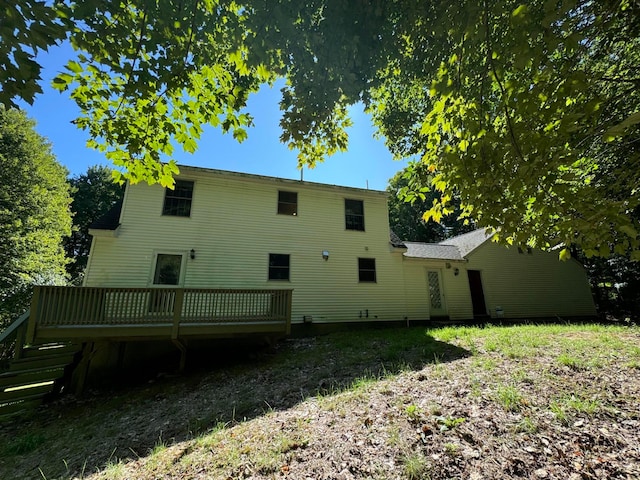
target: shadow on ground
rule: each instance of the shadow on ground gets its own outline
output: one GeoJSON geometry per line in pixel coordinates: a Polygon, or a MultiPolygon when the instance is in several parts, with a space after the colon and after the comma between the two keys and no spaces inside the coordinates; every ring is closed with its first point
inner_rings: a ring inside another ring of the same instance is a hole
{"type": "Polygon", "coordinates": [[[20,419],[0,428],[0,436],[11,440],[0,454],[4,457],[0,471],[0,478],[10,478],[18,472],[22,478],[69,478],[94,472],[120,460],[126,461],[147,455],[157,444],[167,445],[193,438],[217,426],[250,420],[271,411],[289,409],[309,397],[333,395],[349,389],[359,382],[422,369],[425,365],[436,362],[444,363],[470,355],[467,350],[437,340],[425,333],[425,328],[377,329],[335,333],[323,336],[285,340],[268,349],[237,345],[227,348],[223,344],[191,352],[186,370],[182,375],[156,373],[152,379],[134,376],[119,384],[106,384],[81,399],[68,396],[43,407],[27,419],[20,419]]]}

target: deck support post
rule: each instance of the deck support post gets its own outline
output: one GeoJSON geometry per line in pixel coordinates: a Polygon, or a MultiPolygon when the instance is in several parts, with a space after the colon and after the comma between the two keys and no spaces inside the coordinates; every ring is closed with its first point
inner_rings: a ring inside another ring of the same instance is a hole
{"type": "Polygon", "coordinates": [[[184,289],[180,288],[176,289],[174,306],[173,317],[173,322],[171,334],[171,339],[180,351],[181,355],[179,367],[179,371],[183,371],[185,367],[187,350],[186,345],[179,337],[179,330],[184,297],[184,289]]]}
{"type": "Polygon", "coordinates": [[[181,356],[179,366],[179,370],[181,373],[184,369],[186,365],[187,348],[186,345],[181,339],[175,338],[176,339],[172,339],[172,341],[180,351],[181,356]]]}
{"type": "Polygon", "coordinates": [[[86,342],[82,350],[82,356],[71,381],[74,385],[74,392],[76,396],[81,396],[84,390],[86,379],[88,375],[91,359],[94,353],[95,346],[95,342],[86,342]]]}

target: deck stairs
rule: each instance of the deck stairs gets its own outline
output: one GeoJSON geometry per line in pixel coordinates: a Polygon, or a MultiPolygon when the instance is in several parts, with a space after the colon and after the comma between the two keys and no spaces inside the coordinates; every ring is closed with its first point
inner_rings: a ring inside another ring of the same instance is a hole
{"type": "Polygon", "coordinates": [[[12,359],[8,369],[0,374],[0,421],[12,416],[17,415],[32,409],[42,403],[45,397],[60,389],[60,382],[63,378],[67,369],[73,362],[81,347],[79,344],[67,343],[48,343],[50,344],[35,345],[23,348],[21,357],[12,359]]]}
{"type": "Polygon", "coordinates": [[[76,360],[82,345],[69,342],[53,342],[30,345],[24,345],[24,332],[28,313],[21,317],[0,335],[0,340],[9,343],[13,342],[13,357],[5,363],[5,368],[0,371],[0,422],[4,420],[32,409],[42,403],[45,398],[61,388],[61,381],[76,360]]]}

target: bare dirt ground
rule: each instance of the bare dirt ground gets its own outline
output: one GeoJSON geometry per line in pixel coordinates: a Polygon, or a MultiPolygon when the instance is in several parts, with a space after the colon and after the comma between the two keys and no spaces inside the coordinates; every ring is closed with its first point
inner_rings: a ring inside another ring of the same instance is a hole
{"type": "Polygon", "coordinates": [[[150,479],[402,479],[640,479],[640,329],[591,326],[544,326],[429,330],[419,328],[338,333],[322,337],[285,340],[273,350],[249,354],[241,351],[224,355],[224,365],[219,365],[220,358],[198,359],[199,368],[180,376],[163,376],[143,385],[96,390],[82,400],[67,397],[45,406],[31,417],[0,426],[0,479],[59,478],[150,479]]]}

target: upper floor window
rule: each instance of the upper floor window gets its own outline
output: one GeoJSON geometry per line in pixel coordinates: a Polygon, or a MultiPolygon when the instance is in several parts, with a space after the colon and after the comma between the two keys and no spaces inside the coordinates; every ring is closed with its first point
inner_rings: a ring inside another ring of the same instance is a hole
{"type": "Polygon", "coordinates": [[[283,191],[278,191],[278,214],[297,216],[297,192],[283,191]]]}
{"type": "Polygon", "coordinates": [[[165,189],[165,196],[163,210],[162,214],[165,215],[189,217],[190,215],[193,192],[194,181],[176,180],[174,189],[165,189]]]}
{"type": "Polygon", "coordinates": [[[269,254],[269,263],[268,280],[289,280],[290,264],[290,255],[286,254],[269,254]]]}
{"type": "Polygon", "coordinates": [[[363,231],[365,230],[364,223],[364,214],[363,201],[361,200],[345,199],[345,221],[347,230],[356,230],[363,231]]]}
{"type": "Polygon", "coordinates": [[[376,273],[375,258],[358,258],[358,262],[359,282],[376,282],[376,273]]]}

